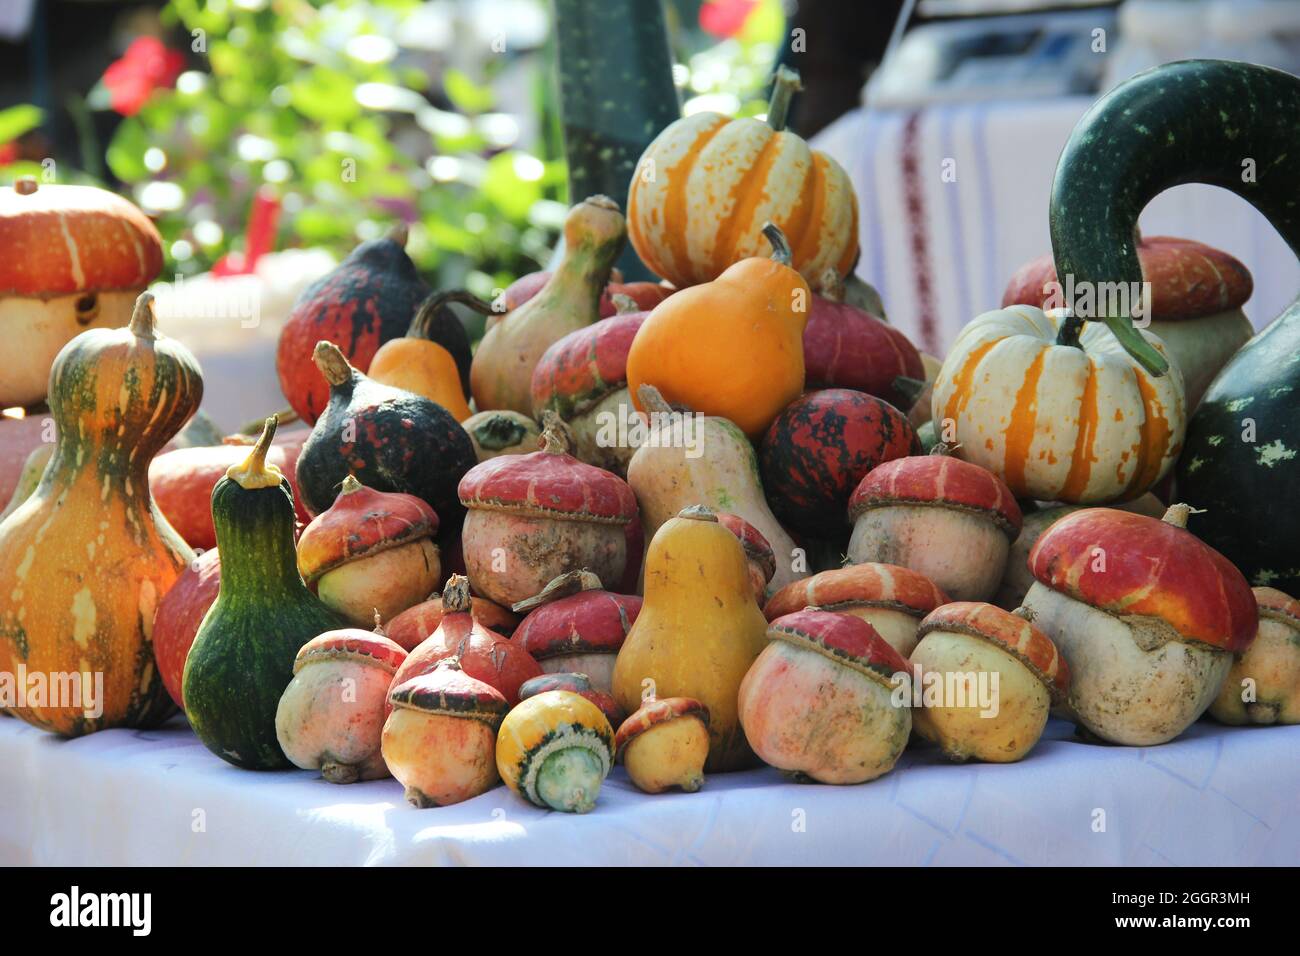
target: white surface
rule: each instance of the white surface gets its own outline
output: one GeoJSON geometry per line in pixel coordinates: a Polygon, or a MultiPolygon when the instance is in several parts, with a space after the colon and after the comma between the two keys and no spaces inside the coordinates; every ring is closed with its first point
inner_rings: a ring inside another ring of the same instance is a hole
{"type": "MultiPolygon", "coordinates": [[[[921,348],[941,358],[964,324],[982,312],[999,307],[1007,281],[1022,264],[1051,250],[1047,210],[1057,161],[1073,127],[1091,102],[1085,98],[952,106],[920,111],[912,150],[907,149],[904,134],[911,112],[856,110],[818,135],[813,144],[831,154],[849,173],[859,198],[861,255],[857,273],[878,287],[890,319],[921,348]],[[921,274],[929,278],[932,300],[930,332],[922,321],[922,299],[916,282],[921,274]],[[954,160],[955,181],[944,181],[944,159],[954,160]],[[920,211],[908,205],[908,181],[920,199],[920,211]],[[925,241],[925,254],[919,254],[912,240],[919,230],[925,241]],[[905,174],[904,163],[911,156],[915,173],[905,174]]],[[[1142,233],[1198,239],[1241,258],[1254,275],[1255,291],[1244,311],[1260,329],[1291,303],[1300,287],[1300,263],[1265,219],[1244,200],[1216,187],[1186,184],[1155,198],[1141,217],[1142,233]]]]}
{"type": "Polygon", "coordinates": [[[1054,720],[1045,739],[1020,765],[945,764],[933,749],[909,749],[894,772],[867,785],[844,787],[787,784],[771,769],[710,777],[700,793],[644,796],[630,786],[620,766],[602,789],[596,811],[581,817],[538,811],[502,787],[456,807],[416,810],[405,805],[399,785],[391,780],[345,786],[329,785],[307,772],[257,773],[238,770],[208,753],[180,718],[154,732],[111,731],[74,741],[59,740],[8,717],[0,722],[0,864],[105,864],[825,864],[992,865],[1015,864],[1259,865],[1299,863],[1300,728],[1226,728],[1202,722],[1178,742],[1148,750],[1093,746],[1067,740],[1071,727],[1054,720]],[[1105,832],[1093,832],[1099,810],[1105,814],[1105,832]]]}

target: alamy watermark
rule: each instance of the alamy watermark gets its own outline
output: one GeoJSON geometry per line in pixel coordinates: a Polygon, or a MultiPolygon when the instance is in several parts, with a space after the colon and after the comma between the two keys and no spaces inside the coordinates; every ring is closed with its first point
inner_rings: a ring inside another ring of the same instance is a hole
{"type": "Polygon", "coordinates": [[[1066,274],[1064,284],[1055,280],[1045,283],[1042,289],[1044,310],[1069,309],[1078,319],[1093,320],[1114,316],[1132,317],[1135,328],[1146,328],[1151,323],[1151,284],[1147,282],[1075,282],[1073,274],[1066,274]]]}
{"type": "Polygon", "coordinates": [[[25,665],[20,663],[16,673],[6,671],[0,672],[0,708],[9,709],[37,708],[42,709],[68,709],[81,710],[87,719],[97,719],[103,715],[103,672],[56,672],[28,671],[25,665]]]}
{"type": "Polygon", "coordinates": [[[687,459],[699,459],[703,454],[705,416],[701,413],[670,411],[639,413],[626,404],[620,404],[616,410],[603,411],[596,416],[597,430],[595,440],[598,447],[609,448],[671,447],[684,448],[687,459]]]}

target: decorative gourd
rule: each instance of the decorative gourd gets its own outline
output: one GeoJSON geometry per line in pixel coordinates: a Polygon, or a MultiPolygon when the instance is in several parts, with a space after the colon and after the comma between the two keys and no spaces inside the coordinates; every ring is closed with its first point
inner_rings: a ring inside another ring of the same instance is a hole
{"type": "MultiPolygon", "coordinates": [[[[1030,306],[1016,306],[981,314],[964,328],[954,343],[933,389],[932,413],[942,440],[956,443],[958,455],[999,475],[1016,496],[1071,503],[1093,503],[1135,498],[1152,488],[1172,467],[1182,446],[1186,422],[1182,376],[1176,367],[1158,378],[1145,370],[1102,325],[1087,325],[1061,311],[1047,313],[1030,306]]],[[[1164,345],[1150,332],[1128,328],[1159,355],[1164,345]]]]}
{"type": "Polygon", "coordinates": [[[497,410],[478,413],[463,421],[462,425],[471,439],[478,463],[504,455],[528,454],[536,450],[540,442],[541,429],[533,419],[520,413],[508,410],[497,410]]]}
{"type": "Polygon", "coordinates": [[[464,673],[455,657],[440,661],[436,668],[393,687],[388,697],[392,709],[382,730],[382,755],[393,776],[404,785],[407,802],[418,808],[456,804],[492,789],[499,781],[495,757],[497,732],[509,706],[498,690],[464,673]]]}
{"type": "MultiPolygon", "coordinates": [[[[599,306],[599,318],[606,319],[618,314],[619,310],[615,302],[616,296],[625,295],[636,304],[638,310],[649,311],[674,292],[673,288],[660,283],[647,281],[623,282],[619,268],[611,270],[611,279],[601,294],[599,306]]],[[[527,274],[517,279],[502,292],[500,304],[504,312],[516,309],[535,296],[546,284],[552,274],[547,270],[527,274]]]]}
{"type": "Polygon", "coordinates": [[[557,689],[524,700],[505,716],[497,736],[496,761],[501,778],[510,789],[539,807],[567,812],[586,813],[594,807],[601,783],[610,770],[614,756],[613,731],[608,720],[596,705],[574,693],[557,689]]]}
{"type": "Polygon", "coordinates": [[[442,595],[444,614],[436,630],[411,651],[395,675],[392,684],[394,688],[413,677],[430,671],[441,661],[450,657],[458,658],[460,667],[469,675],[496,688],[512,706],[519,701],[519,688],[523,682],[542,673],[542,669],[522,646],[485,627],[472,616],[468,582],[464,576],[452,574],[442,595]]]}
{"type": "Polygon", "coordinates": [[[70,737],[118,726],[155,726],[173,710],[154,660],[151,638],[156,605],[195,555],[154,509],[148,488],[148,463],[196,410],[203,390],[199,365],[187,348],[155,331],[153,295],[142,293],[126,328],[87,330],[61,349],[50,372],[49,402],[57,430],[56,447],[36,491],[0,525],[0,672],[82,675],[77,701],[29,701],[12,711],[33,725],[70,737]]]}
{"type": "Polygon", "coordinates": [[[405,651],[381,633],[348,628],[319,635],[300,648],[293,665],[293,678],[279,700],[275,720],[277,739],[286,757],[300,769],[319,770],[326,781],[339,785],[389,776],[380,750],[388,693],[394,673],[407,656],[405,651]]]}
{"type": "Polygon", "coordinates": [[[458,290],[433,294],[421,304],[405,336],[387,341],[375,353],[367,373],[373,380],[420,395],[443,406],[461,423],[472,416],[456,357],[438,340],[450,302],[463,304],[484,315],[493,315],[491,306],[470,293],[458,290]]]}
{"type": "Polygon", "coordinates": [[[39,183],[35,177],[23,176],[10,187],[0,187],[0,328],[4,329],[8,358],[0,367],[0,408],[37,405],[46,398],[53,362],[64,345],[88,327],[118,328],[127,324],[139,294],[158,276],[163,262],[161,237],[152,222],[131,201],[97,187],[39,183]]]}
{"type": "MultiPolygon", "coordinates": [[[[360,244],[338,267],[303,290],[281,332],[275,361],[282,391],[292,408],[306,423],[313,424],[329,402],[331,395],[311,364],[318,342],[331,341],[355,367],[365,372],[381,345],[406,333],[418,308],[430,293],[404,249],[408,233],[405,225],[398,225],[385,237],[360,244]]],[[[468,338],[460,321],[448,308],[435,315],[422,328],[422,332],[449,351],[459,368],[463,391],[467,391],[471,356],[468,338]]]]}
{"type": "Polygon", "coordinates": [[[212,508],[221,560],[221,578],[218,598],[204,619],[187,656],[183,678],[185,711],[197,736],[214,754],[243,769],[275,770],[289,765],[277,739],[275,721],[280,697],[292,679],[294,662],[301,647],[317,635],[346,627],[346,620],[325,606],[307,587],[298,572],[294,539],[294,510],[290,486],[280,471],[265,460],[276,429],[276,417],[271,417],[244,464],[233,466],[212,492],[212,508]]]}
{"type": "Polygon", "coordinates": [[[615,594],[603,589],[600,578],[589,571],[579,570],[557,577],[540,594],[514,605],[513,610],[527,613],[512,640],[528,652],[547,673],[577,672],[588,675],[596,690],[610,691],[616,657],[642,606],[642,600],[638,596],[615,594]]]}
{"type": "Polygon", "coordinates": [[[634,785],[644,792],[654,794],[676,787],[686,792],[697,792],[704,784],[704,768],[709,746],[709,711],[698,700],[682,697],[661,699],[651,698],[621,724],[615,738],[618,759],[622,760],[634,785]]]}
{"type": "Polygon", "coordinates": [[[630,346],[649,313],[634,310],[636,305],[620,294],[619,303],[623,311],[615,317],[567,334],[548,348],[533,371],[531,390],[533,413],[539,420],[548,409],[559,415],[573,434],[576,456],[580,460],[625,475],[627,464],[637,447],[631,428],[638,420],[628,391],[626,364],[630,346]]]}
{"type": "Polygon", "coordinates": [[[330,386],[330,401],[303,447],[298,462],[299,481],[308,510],[314,515],[323,512],[333,501],[349,473],[373,490],[414,494],[432,506],[440,520],[443,542],[458,533],[464,513],[456,494],[456,485],[476,461],[470,437],[447,410],[424,397],[372,381],[350,364],[332,343],[319,342],[313,359],[330,386]]]}
{"type": "Polygon", "coordinates": [[[924,575],[955,600],[983,600],[994,594],[1004,574],[1011,544],[1020,533],[1022,514],[1007,485],[994,474],[978,466],[949,456],[947,446],[940,444],[928,455],[907,457],[884,464],[867,475],[852,494],[848,511],[854,527],[848,550],[849,563],[880,562],[901,565],[924,575]]]}
{"type": "Polygon", "coordinates": [[[587,674],[575,672],[553,672],[531,678],[520,685],[518,698],[522,701],[546,692],[557,690],[569,691],[582,697],[597,706],[610,722],[611,727],[621,725],[626,715],[608,691],[596,688],[587,674]]]}
{"type": "Polygon", "coordinates": [[[220,584],[220,553],[214,548],[198,555],[180,575],[159,603],[153,624],[153,641],[156,664],[168,693],[177,706],[184,710],[183,677],[186,658],[204,618],[217,597],[220,584]]]}
{"type": "MultiPolygon", "coordinates": [[[[386,635],[408,651],[414,650],[419,644],[436,631],[446,613],[441,594],[433,594],[424,601],[391,618],[384,627],[386,635]]],[[[487,629],[502,636],[510,636],[519,624],[519,618],[509,610],[485,598],[472,595],[470,613],[473,618],[487,629]]]]}
{"type": "Polygon", "coordinates": [[[1083,728],[1104,740],[1134,746],[1152,746],[1174,739],[1196,720],[1213,701],[1232,665],[1233,654],[1244,651],[1255,637],[1258,621],[1255,598],[1241,573],[1221,555],[1185,530],[1189,506],[1176,503],[1161,520],[1105,508],[1084,509],[1058,520],[1040,537],[1029,558],[1035,581],[1023,604],[1034,613],[1034,622],[1056,645],[1072,672],[1068,706],[1083,728]]]}
{"type": "Polygon", "coordinates": [[[1064,699],[1069,687],[1069,670],[1052,641],[1032,623],[1031,612],[1011,613],[981,602],[956,602],[942,606],[926,617],[919,629],[920,640],[910,655],[914,682],[919,682],[925,705],[914,712],[914,727],[920,736],[938,745],[949,759],[960,762],[970,759],[1001,763],[1021,760],[1041,738],[1053,703],[1064,699]],[[961,695],[950,698],[945,688],[958,686],[963,681],[961,695]]]}
{"type": "MultiPolygon", "coordinates": [[[[1168,355],[1183,373],[1188,412],[1193,411],[1218,371],[1253,334],[1253,326],[1241,309],[1253,291],[1252,277],[1244,265],[1233,256],[1196,241],[1169,237],[1138,237],[1137,252],[1144,281],[1151,285],[1147,328],[1163,341],[1168,355]]],[[[1002,307],[1017,304],[1048,307],[1060,285],[1050,253],[1028,263],[1015,274],[1004,292],[1002,307]]]]}
{"type": "Polygon", "coordinates": [[[920,353],[902,332],[873,315],[844,301],[844,283],[835,270],[827,270],[821,280],[819,293],[813,296],[802,339],[806,384],[809,389],[832,388],[851,389],[876,396],[903,410],[908,409],[914,399],[909,390],[898,386],[898,378],[925,381],[925,369],[920,353]]]}
{"type": "Polygon", "coordinates": [[[769,622],[809,607],[858,617],[872,625],[880,636],[904,657],[911,653],[918,639],[917,632],[923,618],[936,608],[949,602],[948,596],[923,575],[906,567],[877,563],[865,563],[823,571],[813,576],[787,585],[769,599],[764,607],[764,615],[769,622]]]}
{"type": "Polygon", "coordinates": [[[53,444],[42,444],[33,449],[27,457],[8,503],[0,514],[0,523],[6,518],[33,494],[38,486],[54,450],[53,444]]]}
{"type": "Polygon", "coordinates": [[[746,737],[760,758],[794,778],[832,784],[853,784],[875,779],[892,769],[906,745],[912,726],[911,707],[897,702],[898,674],[909,674],[908,664],[870,625],[857,617],[809,608],[774,620],[766,631],[769,643],[745,676],[739,690],[739,713],[746,737]]]}
{"type": "Polygon", "coordinates": [[[790,266],[790,248],[780,230],[768,222],[761,228],[774,250],[770,258],[749,257],[735,263],[712,282],[678,292],[655,308],[642,324],[633,341],[626,360],[627,383],[633,396],[639,399],[639,388],[646,384],[655,386],[669,403],[679,403],[704,414],[722,416],[736,423],[751,439],[758,440],[782,408],[798,397],[804,388],[803,333],[808,317],[810,291],[802,276],[790,266]]]}
{"type": "Polygon", "coordinates": [[[425,501],[412,495],[378,491],[364,486],[350,474],[332,506],[309,523],[298,540],[298,568],[306,583],[315,589],[321,601],[359,627],[369,622],[376,612],[386,621],[418,603],[440,583],[442,575],[439,551],[434,539],[438,529],[438,517],[425,501]]]}
{"type": "Polygon", "coordinates": [[[532,411],[530,388],[533,370],[549,346],[570,332],[591,324],[599,319],[599,298],[626,237],[625,222],[615,202],[603,196],[593,196],[571,208],[564,226],[564,258],[543,289],[525,304],[509,312],[490,325],[475,352],[471,370],[472,391],[478,410],[510,409],[527,415],[532,411]]]}
{"type": "Polygon", "coordinates": [[[460,499],[469,510],[461,538],[466,570],[476,591],[507,607],[539,593],[553,579],[569,571],[588,568],[602,580],[621,581],[627,561],[627,525],[636,513],[636,499],[626,482],[611,473],[579,461],[569,454],[569,439],[562,423],[549,412],[541,450],[528,455],[497,458],[475,466],[460,483],[460,499]]]}
{"type": "Polygon", "coordinates": [[[1235,660],[1216,698],[1210,705],[1209,714],[1222,723],[1233,725],[1300,724],[1300,602],[1275,588],[1253,588],[1259,615],[1259,624],[1256,637],[1248,649],[1235,660]]]}
{"type": "Polygon", "coordinates": [[[640,159],[628,198],[629,235],[634,248],[650,269],[680,289],[714,280],[737,261],[760,253],[759,227],[772,220],[789,238],[794,265],[810,283],[819,281],[828,268],[847,276],[858,252],[858,203],[848,176],[838,164],[784,128],[788,107],[799,82],[798,74],[782,66],[776,74],[766,122],[748,118],[733,119],[714,112],[698,112],[670,124],[651,144],[640,159]]]}
{"type": "Polygon", "coordinates": [[[810,536],[836,536],[846,528],[848,499],[868,473],[883,463],[920,452],[920,444],[904,413],[883,400],[859,391],[836,388],[809,392],[795,400],[777,416],[763,438],[759,456],[764,492],[773,511],[784,526],[810,536]]]}
{"type": "Polygon", "coordinates": [[[775,574],[777,563],[774,551],[763,535],[752,525],[737,515],[726,512],[717,512],[716,516],[719,522],[736,536],[742,545],[745,554],[752,589],[759,606],[762,607],[766,597],[768,586],[775,574]]]}
{"type": "Polygon", "coordinates": [[[737,426],[725,418],[685,416],[673,412],[654,388],[644,387],[640,397],[641,406],[653,417],[650,437],[636,452],[628,465],[628,483],[635,492],[647,541],[653,538],[660,527],[683,509],[698,504],[735,514],[751,524],[767,541],[775,554],[776,566],[769,588],[776,589],[803,575],[795,571],[795,543],[770,511],[760,483],[758,458],[751,443],[737,426]]]}
{"type": "Polygon", "coordinates": [[[657,697],[690,697],[698,700],[710,710],[710,748],[706,768],[709,772],[736,770],[753,765],[753,756],[738,722],[736,695],[744,674],[764,647],[766,622],[754,600],[744,554],[739,542],[705,506],[694,506],[663,524],[654,535],[647,555],[643,606],[619,653],[613,676],[613,693],[620,706],[629,714],[639,708],[643,691],[649,688],[657,697]]]}

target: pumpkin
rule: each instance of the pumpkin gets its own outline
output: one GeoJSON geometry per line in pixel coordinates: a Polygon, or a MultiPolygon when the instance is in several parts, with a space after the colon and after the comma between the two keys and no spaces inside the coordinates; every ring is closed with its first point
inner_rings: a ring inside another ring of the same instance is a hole
{"type": "Polygon", "coordinates": [[[850,495],[868,472],[885,462],[920,452],[919,442],[905,415],[889,403],[870,395],[848,389],[829,389],[807,392],[784,409],[771,424],[763,438],[759,456],[764,491],[774,513],[785,526],[809,536],[835,536],[847,525],[846,511],[850,495]]]}
{"type": "Polygon", "coordinates": [[[751,584],[757,602],[761,608],[766,598],[768,587],[775,574],[777,565],[776,556],[770,544],[758,529],[739,516],[726,512],[717,512],[716,515],[719,522],[736,536],[742,545],[748,566],[751,584]]]}
{"type": "Polygon", "coordinates": [[[708,731],[709,713],[702,703],[691,698],[678,697],[663,699],[651,698],[619,726],[615,740],[618,758],[626,765],[629,778],[637,788],[647,793],[659,793],[676,786],[686,792],[697,792],[704,783],[704,764],[707,758],[709,741],[708,731]]]}
{"type": "Polygon", "coordinates": [[[57,430],[56,447],[35,493],[0,525],[0,671],[79,675],[84,683],[103,674],[102,696],[92,704],[83,682],[76,701],[30,701],[13,711],[25,721],[65,736],[78,736],[105,728],[155,726],[171,713],[172,706],[153,658],[152,631],[157,604],[195,555],[154,509],[148,486],[148,463],[196,410],[203,392],[199,365],[187,349],[156,331],[153,295],[142,293],[126,328],[83,331],[61,350],[50,372],[49,402],[57,430]]]}
{"type": "MultiPolygon", "coordinates": [[[[436,631],[446,613],[441,593],[436,593],[388,620],[385,625],[385,634],[407,651],[414,650],[419,644],[436,631]]],[[[519,624],[519,618],[508,610],[485,598],[471,596],[471,616],[489,630],[503,636],[510,636],[519,624]]]]}
{"type": "Polygon", "coordinates": [[[1228,725],[1287,725],[1300,723],[1300,602],[1274,588],[1256,587],[1254,591],[1259,617],[1258,631],[1250,647],[1235,660],[1216,698],[1210,705],[1209,714],[1217,720],[1228,725]]]}
{"type": "MultiPolygon", "coordinates": [[[[1014,306],[982,314],[965,327],[954,343],[934,386],[932,412],[941,439],[957,445],[956,454],[999,475],[1016,496],[1071,503],[1094,503],[1139,498],[1170,471],[1182,447],[1186,423],[1182,375],[1175,366],[1159,378],[1145,370],[1102,325],[1090,324],[1080,332],[1081,320],[1062,312],[1045,313],[1031,306],[1014,306]]],[[[1159,354],[1165,348],[1158,338],[1145,330],[1133,330],[1159,354]]]]}
{"type": "Polygon", "coordinates": [[[11,187],[0,187],[0,324],[10,356],[0,369],[0,408],[37,405],[46,398],[52,364],[63,346],[87,327],[118,328],[127,324],[138,296],[159,273],[163,262],[161,237],[152,222],[129,201],[103,189],[87,186],[40,184],[35,177],[24,176],[11,187]]]}
{"type": "Polygon", "coordinates": [[[769,223],[762,227],[773,248],[771,258],[745,257],[712,281],[677,293],[655,308],[637,331],[626,360],[627,385],[635,399],[642,384],[654,385],[670,404],[682,404],[698,412],[728,418],[756,441],[782,409],[800,395],[804,386],[802,336],[808,316],[809,287],[800,274],[790,267],[791,250],[780,230],[769,223]]]}
{"type": "Polygon", "coordinates": [[[183,676],[186,658],[203,619],[216,599],[220,584],[220,553],[214,548],[198,555],[181,574],[159,603],[154,621],[153,638],[155,660],[168,693],[177,706],[184,709],[183,676]]]}
{"type": "Polygon", "coordinates": [[[701,702],[710,712],[710,745],[706,771],[738,770],[753,764],[753,755],[741,729],[737,713],[737,692],[744,675],[765,644],[766,621],[754,600],[742,546],[707,507],[695,506],[668,521],[654,534],[646,560],[643,605],[617,656],[612,683],[615,699],[627,714],[637,711],[647,686],[659,697],[689,697],[701,702]]]}
{"type": "Polygon", "coordinates": [[[672,123],[658,135],[641,157],[628,197],[629,238],[648,268],[680,289],[715,280],[737,261],[760,254],[759,228],[767,221],[774,222],[789,238],[793,265],[810,283],[818,282],[828,268],[847,276],[858,251],[857,200],[847,173],[836,163],[784,128],[788,107],[799,81],[797,74],[783,67],[776,74],[766,122],[748,118],[733,119],[714,112],[698,112],[672,123]]]}

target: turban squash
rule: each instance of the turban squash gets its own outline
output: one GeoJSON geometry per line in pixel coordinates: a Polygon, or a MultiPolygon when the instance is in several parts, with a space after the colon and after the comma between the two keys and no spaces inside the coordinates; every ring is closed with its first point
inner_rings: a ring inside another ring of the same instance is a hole
{"type": "MultiPolygon", "coordinates": [[[[978,315],[959,335],[935,383],[931,410],[937,427],[959,445],[958,455],[1001,476],[1017,497],[1076,503],[1096,503],[1139,498],[1170,470],[1181,448],[1186,426],[1183,379],[1176,366],[1160,377],[1147,372],[1102,325],[1089,325],[1080,332],[1081,322],[1062,311],[1047,313],[1034,307],[1019,305],[978,315]]],[[[1164,344],[1151,333],[1135,330],[1161,354],[1164,344]]]]}

